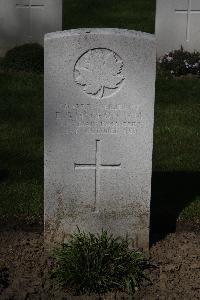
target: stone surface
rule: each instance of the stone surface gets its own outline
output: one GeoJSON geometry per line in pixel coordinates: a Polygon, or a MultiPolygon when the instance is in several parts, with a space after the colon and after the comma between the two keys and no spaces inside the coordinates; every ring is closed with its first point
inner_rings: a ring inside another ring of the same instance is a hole
{"type": "Polygon", "coordinates": [[[62,29],[62,0],[1,0],[0,3],[0,54],[4,54],[6,50],[18,45],[33,42],[37,42],[43,44],[44,34],[49,32],[53,32],[62,29]]]}
{"type": "Polygon", "coordinates": [[[81,29],[49,34],[45,35],[45,238],[48,243],[61,242],[69,238],[72,233],[77,231],[77,226],[82,230],[96,233],[104,229],[116,236],[129,236],[133,246],[148,250],[149,238],[150,198],[151,188],[153,129],[155,73],[155,39],[153,35],[133,31],[112,29],[81,29]]]}
{"type": "Polygon", "coordinates": [[[157,56],[159,57],[169,51],[181,48],[182,45],[185,50],[192,51],[196,50],[200,52],[200,0],[157,0],[156,25],[157,51],[157,56]]]}

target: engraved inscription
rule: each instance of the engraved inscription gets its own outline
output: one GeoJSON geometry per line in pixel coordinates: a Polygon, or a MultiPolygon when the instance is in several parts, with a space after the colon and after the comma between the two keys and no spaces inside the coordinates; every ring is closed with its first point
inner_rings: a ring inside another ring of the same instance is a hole
{"type": "Polygon", "coordinates": [[[82,88],[85,93],[99,99],[105,98],[110,96],[117,92],[122,85],[125,78],[123,72],[123,67],[124,67],[122,59],[115,52],[108,49],[101,48],[97,48],[88,51],[81,56],[77,61],[75,65],[74,72],[74,79],[77,84],[82,88]]]}
{"type": "Polygon", "coordinates": [[[116,170],[121,169],[121,163],[117,164],[102,164],[101,161],[101,142],[100,140],[96,140],[95,159],[95,164],[82,164],[74,163],[74,169],[77,170],[95,170],[95,199],[93,211],[95,212],[99,212],[98,211],[97,207],[99,206],[100,198],[100,171],[103,170],[116,170]]]}
{"type": "Polygon", "coordinates": [[[67,104],[60,107],[60,109],[56,113],[57,125],[65,129],[66,134],[102,134],[135,134],[141,122],[142,116],[141,112],[139,108],[132,105],[124,104],[110,105],[93,105],[89,103],[87,104],[77,104],[71,105],[67,104]]]}

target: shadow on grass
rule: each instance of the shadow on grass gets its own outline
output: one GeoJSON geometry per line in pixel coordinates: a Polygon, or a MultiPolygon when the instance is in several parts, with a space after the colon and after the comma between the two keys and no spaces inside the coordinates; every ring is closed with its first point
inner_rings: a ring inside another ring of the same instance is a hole
{"type": "Polygon", "coordinates": [[[182,210],[194,200],[196,196],[200,196],[200,172],[153,172],[152,181],[151,209],[150,235],[150,239],[151,245],[157,242],[165,237],[168,233],[172,233],[176,231],[177,220],[182,210]]]}
{"type": "Polygon", "coordinates": [[[0,169],[0,183],[8,179],[8,175],[9,173],[7,169],[0,169]]]}
{"type": "Polygon", "coordinates": [[[108,27],[115,28],[115,27],[122,28],[126,28],[144,31],[153,33],[155,27],[154,23],[155,15],[155,0],[88,0],[63,0],[63,29],[80,28],[108,27]]]}

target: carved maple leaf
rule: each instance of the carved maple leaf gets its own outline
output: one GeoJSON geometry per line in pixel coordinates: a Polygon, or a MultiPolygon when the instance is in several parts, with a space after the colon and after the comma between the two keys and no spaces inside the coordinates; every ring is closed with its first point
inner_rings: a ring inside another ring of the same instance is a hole
{"type": "Polygon", "coordinates": [[[122,72],[123,66],[123,62],[115,53],[110,50],[106,49],[94,49],[89,51],[84,55],[83,55],[78,63],[75,68],[77,75],[74,80],[79,84],[84,87],[84,91],[88,94],[92,94],[98,98],[102,98],[104,95],[105,89],[113,89],[111,90],[117,89],[124,79],[122,72]]]}

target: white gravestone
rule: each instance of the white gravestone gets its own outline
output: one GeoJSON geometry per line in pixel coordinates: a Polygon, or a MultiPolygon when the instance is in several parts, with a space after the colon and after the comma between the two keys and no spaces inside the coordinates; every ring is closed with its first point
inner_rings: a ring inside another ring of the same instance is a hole
{"type": "Polygon", "coordinates": [[[72,233],[77,231],[77,227],[87,232],[99,232],[103,229],[117,236],[129,236],[133,246],[147,250],[149,243],[149,226],[152,162],[153,131],[155,66],[156,55],[155,50],[155,40],[153,35],[133,31],[113,29],[81,29],[49,34],[45,36],[45,238],[47,243],[62,242],[69,238],[72,233]]]}
{"type": "Polygon", "coordinates": [[[157,51],[157,56],[159,57],[168,52],[182,47],[186,50],[191,51],[200,51],[200,0],[157,0],[156,25],[157,51]]]}
{"type": "Polygon", "coordinates": [[[7,50],[15,46],[27,43],[37,42],[43,45],[44,34],[49,32],[53,32],[62,29],[62,0],[0,0],[0,53],[4,54],[7,50]]]}

